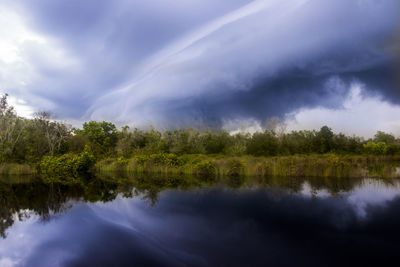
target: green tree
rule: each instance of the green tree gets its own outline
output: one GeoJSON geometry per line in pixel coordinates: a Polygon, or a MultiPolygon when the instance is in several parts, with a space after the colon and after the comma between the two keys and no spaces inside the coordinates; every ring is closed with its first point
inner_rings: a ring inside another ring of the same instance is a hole
{"type": "Polygon", "coordinates": [[[383,142],[387,144],[392,144],[396,142],[395,137],[391,134],[386,133],[382,131],[378,131],[375,135],[373,141],[376,143],[383,142]]]}
{"type": "Polygon", "coordinates": [[[323,126],[317,134],[315,140],[316,140],[316,144],[315,142],[317,152],[322,153],[327,153],[331,151],[333,147],[333,142],[334,134],[330,127],[324,126],[323,126]]]}
{"type": "Polygon", "coordinates": [[[383,155],[387,153],[387,144],[383,142],[379,142],[377,143],[370,141],[366,144],[364,144],[364,148],[366,153],[369,154],[379,155],[383,155]]]}
{"type": "Polygon", "coordinates": [[[208,131],[204,136],[204,144],[205,150],[207,154],[215,154],[222,153],[226,152],[227,148],[231,145],[232,141],[232,137],[230,136],[228,132],[224,131],[219,132],[214,132],[208,131]]]}
{"type": "Polygon", "coordinates": [[[182,129],[171,131],[166,131],[163,136],[163,145],[168,152],[178,154],[190,154],[203,153],[205,152],[204,147],[203,141],[199,131],[193,128],[188,128],[186,129],[182,129]]]}
{"type": "Polygon", "coordinates": [[[92,150],[96,156],[103,155],[107,155],[113,152],[118,140],[118,135],[116,127],[113,123],[104,121],[101,122],[93,121],[83,123],[83,130],[77,130],[76,134],[85,136],[89,140],[92,150]]]}
{"type": "Polygon", "coordinates": [[[251,155],[258,156],[272,156],[277,155],[278,151],[279,145],[277,138],[273,134],[269,132],[261,133],[258,132],[253,134],[247,145],[247,153],[251,155]]]}
{"type": "Polygon", "coordinates": [[[129,130],[129,126],[123,126],[121,131],[119,132],[118,133],[118,141],[116,147],[117,154],[124,157],[130,157],[132,154],[134,146],[133,145],[132,133],[129,130]]]}

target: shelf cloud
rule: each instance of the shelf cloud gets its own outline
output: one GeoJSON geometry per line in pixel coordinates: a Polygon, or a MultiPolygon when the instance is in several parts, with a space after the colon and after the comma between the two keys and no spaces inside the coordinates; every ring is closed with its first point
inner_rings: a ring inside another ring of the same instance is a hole
{"type": "MultiPolygon", "coordinates": [[[[284,117],[297,111],[321,107],[331,111],[343,108],[354,83],[362,84],[364,95],[381,99],[394,106],[400,105],[400,89],[396,80],[398,27],[399,8],[398,1],[296,0],[215,1],[201,0],[97,1],[57,1],[43,0],[18,3],[8,0],[0,8],[0,12],[12,15],[9,24],[13,27],[18,24],[20,36],[29,36],[33,38],[6,37],[2,40],[11,52],[0,52],[0,80],[3,85],[2,91],[7,91],[34,109],[51,109],[61,118],[78,120],[82,119],[111,120],[121,124],[144,125],[151,124],[162,127],[193,125],[220,125],[226,120],[248,119],[262,122],[272,116],[284,117]],[[8,76],[12,65],[14,74],[8,76]]],[[[1,29],[3,35],[11,30],[1,29]]]]}

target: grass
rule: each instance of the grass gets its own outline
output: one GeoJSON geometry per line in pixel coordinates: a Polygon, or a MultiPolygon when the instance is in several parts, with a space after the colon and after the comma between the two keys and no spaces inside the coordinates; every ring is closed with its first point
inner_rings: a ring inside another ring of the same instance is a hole
{"type": "Polygon", "coordinates": [[[172,154],[154,154],[152,155],[141,155],[128,159],[114,159],[110,158],[101,161],[96,164],[96,169],[98,173],[113,172],[124,172],[136,174],[192,175],[203,176],[214,176],[218,177],[227,176],[235,177],[242,176],[277,177],[330,177],[363,178],[367,177],[388,178],[400,178],[400,157],[396,156],[369,156],[365,155],[357,156],[350,155],[340,156],[332,154],[320,155],[310,155],[267,157],[255,157],[249,156],[233,157],[217,155],[187,155],[179,156],[172,154]]]}
{"type": "MultiPolygon", "coordinates": [[[[102,160],[96,163],[95,169],[98,174],[111,173],[111,172],[138,175],[146,174],[177,176],[175,175],[199,176],[207,178],[228,176],[227,177],[255,176],[260,177],[310,177],[327,178],[331,177],[340,178],[400,178],[400,156],[343,155],[341,156],[335,154],[283,156],[271,157],[235,156],[213,155],[193,154],[180,156],[173,154],[153,154],[151,155],[137,155],[129,159],[123,158],[110,158],[102,160]]],[[[18,176],[36,174],[36,169],[26,164],[6,163],[0,165],[0,175],[5,176],[18,176]]]]}
{"type": "Polygon", "coordinates": [[[5,175],[3,176],[12,175],[31,175],[36,173],[36,169],[27,164],[7,163],[1,163],[0,166],[0,175],[5,175]]]}

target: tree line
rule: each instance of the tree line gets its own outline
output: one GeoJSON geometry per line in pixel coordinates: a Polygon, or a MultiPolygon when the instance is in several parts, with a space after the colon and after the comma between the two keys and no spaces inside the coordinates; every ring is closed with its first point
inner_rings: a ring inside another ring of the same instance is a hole
{"type": "Polygon", "coordinates": [[[380,131],[373,138],[366,140],[362,137],[350,136],[340,133],[334,133],[331,128],[325,126],[318,130],[309,130],[286,132],[279,129],[276,124],[254,134],[244,133],[231,134],[224,130],[201,130],[193,128],[160,131],[153,128],[146,130],[136,128],[130,129],[127,125],[119,129],[112,123],[104,121],[100,122],[95,121],[85,122],[80,129],[74,128],[65,123],[53,120],[48,112],[39,112],[31,119],[21,117],[17,115],[14,108],[8,104],[7,95],[2,95],[0,101],[0,162],[35,163],[39,162],[46,156],[73,155],[90,151],[96,160],[108,157],[121,157],[128,158],[135,155],[146,154],[171,153],[178,155],[189,154],[216,154],[240,156],[244,155],[263,156],[271,156],[305,154],[324,154],[328,153],[343,154],[360,154],[391,155],[400,154],[400,141],[391,134],[380,131]]]}

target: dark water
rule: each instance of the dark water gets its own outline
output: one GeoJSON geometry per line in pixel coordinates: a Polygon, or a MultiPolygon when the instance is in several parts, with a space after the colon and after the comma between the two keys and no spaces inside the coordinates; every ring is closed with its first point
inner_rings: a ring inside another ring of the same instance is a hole
{"type": "Polygon", "coordinates": [[[117,180],[111,182],[99,179],[83,185],[47,185],[32,181],[0,182],[0,209],[2,237],[0,241],[0,266],[398,266],[400,251],[400,182],[395,180],[315,179],[278,178],[271,180],[260,179],[246,180],[239,178],[203,183],[194,180],[165,179],[117,180]]]}

